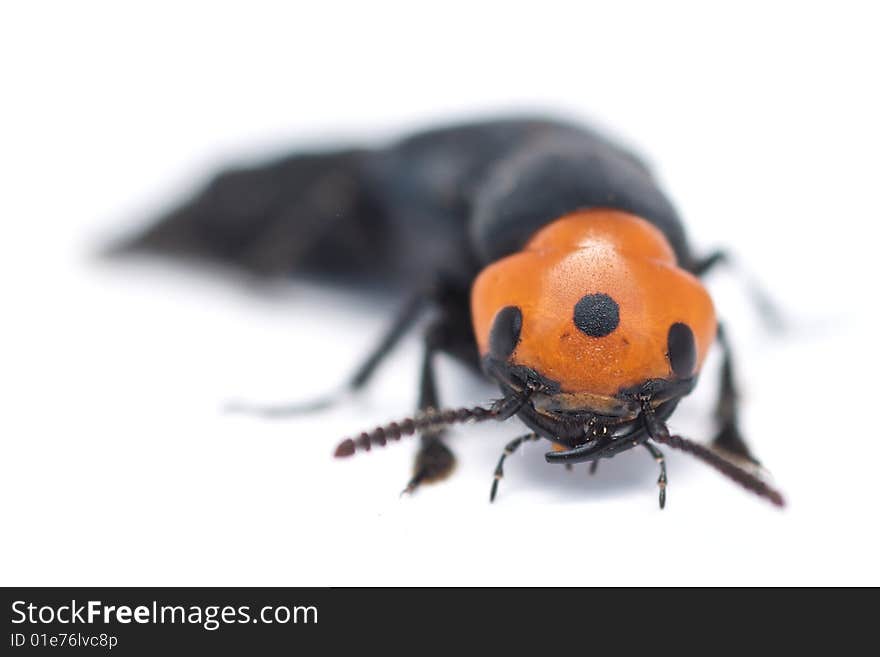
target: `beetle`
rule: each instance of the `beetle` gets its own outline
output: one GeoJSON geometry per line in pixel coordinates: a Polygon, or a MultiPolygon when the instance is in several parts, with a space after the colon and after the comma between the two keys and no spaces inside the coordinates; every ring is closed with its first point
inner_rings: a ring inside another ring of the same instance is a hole
{"type": "MultiPolygon", "coordinates": [[[[404,492],[448,476],[456,460],[443,438],[448,425],[518,417],[530,431],[507,444],[495,470],[489,500],[495,499],[506,458],[525,442],[547,439],[553,448],[544,456],[550,464],[597,463],[632,448],[642,447],[659,463],[659,506],[665,507],[667,478],[661,444],[688,452],[773,504],[783,506],[783,496],[754,472],[758,464],[739,432],[739,408],[730,344],[700,277],[726,258],[724,251],[697,258],[690,247],[679,215],[643,159],[593,129],[553,119],[511,118],[428,129],[379,148],[352,148],[291,155],[255,166],[223,171],[195,196],[114,249],[113,253],[154,252],[215,260],[264,276],[314,276],[339,282],[372,283],[407,295],[388,331],[344,386],[350,393],[364,387],[384,358],[429,309],[433,315],[425,330],[417,414],[344,440],[335,453],[341,458],[410,435],[421,435],[414,470],[404,492]],[[705,357],[714,343],[722,350],[716,433],[711,448],[671,434],[665,423],[681,399],[693,390],[705,357]],[[439,353],[449,354],[483,373],[500,387],[501,397],[490,406],[443,410],[438,399],[434,362],[439,353]]],[[[342,396],[334,394],[306,404],[241,408],[275,417],[328,407],[342,396]]]]}

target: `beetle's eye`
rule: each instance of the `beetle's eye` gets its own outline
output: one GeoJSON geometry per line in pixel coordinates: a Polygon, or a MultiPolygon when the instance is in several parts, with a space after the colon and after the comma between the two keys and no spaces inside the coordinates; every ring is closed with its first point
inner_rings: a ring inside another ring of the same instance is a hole
{"type": "Polygon", "coordinates": [[[590,337],[603,337],[608,335],[616,329],[619,324],[619,306],[609,295],[602,293],[588,294],[581,298],[575,306],[574,311],[574,322],[578,329],[590,337]]]}
{"type": "Polygon", "coordinates": [[[522,312],[517,306],[506,306],[497,313],[493,321],[489,336],[490,355],[499,360],[505,360],[513,353],[519,340],[522,326],[522,312]]]}
{"type": "Polygon", "coordinates": [[[667,354],[672,370],[677,377],[684,378],[690,377],[693,373],[696,365],[696,347],[694,335],[690,327],[686,323],[676,322],[670,326],[667,338],[667,354]]]}

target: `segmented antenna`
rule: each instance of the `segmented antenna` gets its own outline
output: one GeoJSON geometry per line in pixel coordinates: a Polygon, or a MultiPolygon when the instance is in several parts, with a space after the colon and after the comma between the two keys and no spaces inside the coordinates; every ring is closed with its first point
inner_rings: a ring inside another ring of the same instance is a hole
{"type": "Polygon", "coordinates": [[[518,411],[527,400],[528,396],[515,396],[499,399],[488,408],[480,406],[469,408],[427,410],[415,416],[380,426],[368,432],[362,432],[359,436],[342,441],[336,448],[334,456],[338,458],[352,456],[357,450],[368,451],[374,446],[384,447],[389,441],[397,441],[402,437],[439,429],[449,425],[470,422],[474,423],[489,420],[506,420],[518,411]]]}
{"type": "Polygon", "coordinates": [[[785,503],[783,495],[765,482],[744,469],[729,461],[707,447],[676,435],[671,435],[667,432],[652,436],[654,441],[691,454],[714,468],[727,477],[749,490],[779,507],[783,507],[785,503]]]}
{"type": "Polygon", "coordinates": [[[649,436],[654,441],[688,453],[714,468],[724,475],[757,495],[766,499],[775,505],[781,507],[785,505],[784,497],[780,493],[765,482],[707,447],[689,440],[677,435],[671,435],[664,422],[657,418],[648,398],[644,398],[642,402],[642,410],[649,436]]]}

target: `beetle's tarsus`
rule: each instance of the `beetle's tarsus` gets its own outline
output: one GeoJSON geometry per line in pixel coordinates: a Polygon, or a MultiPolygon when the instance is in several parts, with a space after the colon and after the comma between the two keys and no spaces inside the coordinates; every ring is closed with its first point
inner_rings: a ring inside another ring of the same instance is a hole
{"type": "Polygon", "coordinates": [[[539,436],[535,433],[530,433],[516,438],[508,443],[505,447],[495,469],[493,481],[490,492],[490,504],[495,499],[500,481],[504,475],[503,468],[506,458],[516,452],[519,447],[526,441],[534,441],[539,440],[539,436]]]}
{"type": "Polygon", "coordinates": [[[661,510],[665,508],[666,500],[666,490],[668,482],[665,462],[665,458],[661,451],[654,445],[649,442],[644,443],[646,448],[650,453],[660,468],[660,473],[657,482],[659,490],[659,506],[661,510]]]}

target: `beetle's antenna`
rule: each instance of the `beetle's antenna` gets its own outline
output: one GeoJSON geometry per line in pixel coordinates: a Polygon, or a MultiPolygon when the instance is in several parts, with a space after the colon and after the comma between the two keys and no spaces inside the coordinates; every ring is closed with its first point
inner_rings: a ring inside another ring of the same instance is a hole
{"type": "Polygon", "coordinates": [[[651,437],[655,441],[691,454],[742,486],[779,507],[783,507],[785,503],[783,496],[779,492],[757,477],[706,447],[677,435],[671,435],[667,432],[651,437]]]}
{"type": "Polygon", "coordinates": [[[478,406],[470,408],[446,409],[436,410],[430,409],[412,417],[377,427],[369,432],[362,432],[359,436],[342,441],[337,447],[334,454],[335,458],[352,456],[357,450],[368,451],[374,446],[385,446],[388,441],[397,441],[402,437],[428,431],[433,431],[454,424],[492,420],[503,421],[515,414],[526,402],[529,396],[528,392],[496,400],[489,408],[478,406]]]}
{"type": "Polygon", "coordinates": [[[781,507],[785,505],[784,496],[761,479],[723,457],[708,447],[694,442],[677,435],[671,435],[664,422],[657,418],[647,396],[642,401],[642,415],[651,440],[691,454],[750,491],[768,500],[775,505],[781,507]]]}

